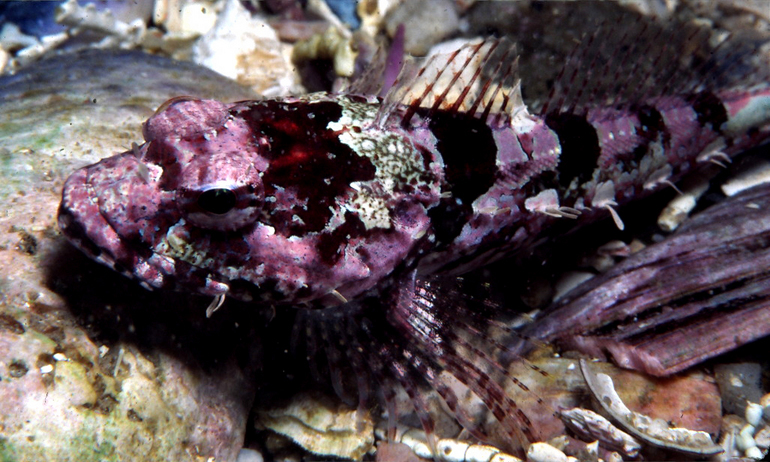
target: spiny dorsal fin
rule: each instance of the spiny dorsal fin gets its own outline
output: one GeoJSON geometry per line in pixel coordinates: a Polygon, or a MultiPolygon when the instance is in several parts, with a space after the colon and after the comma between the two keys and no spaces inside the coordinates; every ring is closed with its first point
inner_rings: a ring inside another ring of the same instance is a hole
{"type": "Polygon", "coordinates": [[[378,48],[371,61],[362,74],[350,83],[344,90],[347,93],[384,96],[393,86],[401,68],[403,67],[405,53],[404,48],[404,26],[400,24],[389,48],[383,47],[378,48]]]}
{"type": "Polygon", "coordinates": [[[388,121],[394,113],[400,115],[402,125],[408,125],[418,110],[427,110],[427,117],[438,111],[461,112],[486,120],[492,114],[506,114],[510,116],[524,109],[516,74],[518,61],[515,46],[507,39],[474,40],[461,42],[455,41],[444,44],[430,55],[418,66],[413,60],[405,63],[394,85],[386,94],[378,116],[379,124],[388,121]]]}

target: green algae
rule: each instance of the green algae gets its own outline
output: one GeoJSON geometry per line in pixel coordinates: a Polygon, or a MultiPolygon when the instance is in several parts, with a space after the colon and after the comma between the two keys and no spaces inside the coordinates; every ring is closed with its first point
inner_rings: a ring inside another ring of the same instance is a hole
{"type": "Polygon", "coordinates": [[[0,462],[17,462],[17,453],[13,445],[4,437],[0,436],[0,462]]]}

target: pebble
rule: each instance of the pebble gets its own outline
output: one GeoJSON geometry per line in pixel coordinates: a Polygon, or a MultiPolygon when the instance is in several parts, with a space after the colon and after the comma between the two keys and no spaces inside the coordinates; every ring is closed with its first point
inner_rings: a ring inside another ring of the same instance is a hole
{"type": "Polygon", "coordinates": [[[721,393],[722,399],[722,405],[727,413],[739,415],[745,415],[747,402],[759,402],[762,395],[761,382],[762,367],[759,363],[736,363],[720,364],[715,366],[715,377],[721,393]]]}
{"type": "Polygon", "coordinates": [[[753,438],[753,435],[756,429],[751,425],[746,424],[740,431],[736,440],[736,447],[740,450],[745,452],[749,448],[757,446],[753,438]]]}
{"type": "Polygon", "coordinates": [[[264,460],[263,455],[258,451],[252,449],[244,448],[240,450],[240,451],[235,462],[263,462],[264,460]]]}
{"type": "Polygon", "coordinates": [[[760,404],[749,402],[746,408],[745,417],[749,424],[756,427],[759,426],[762,420],[763,408],[760,404]]]}
{"type": "Polygon", "coordinates": [[[568,456],[558,449],[546,443],[532,443],[527,452],[527,461],[532,462],[568,462],[568,456]]]}
{"type": "Polygon", "coordinates": [[[684,181],[680,187],[681,193],[669,202],[658,217],[658,226],[664,231],[671,232],[678,228],[696,206],[699,199],[705,193],[709,186],[709,177],[704,175],[694,176],[684,181]]]}
{"type": "Polygon", "coordinates": [[[730,197],[735,195],[746,189],[759,185],[770,182],[770,162],[759,159],[752,159],[740,172],[721,185],[722,190],[726,196],[730,197]]]}
{"type": "Polygon", "coordinates": [[[431,47],[451,35],[459,29],[459,17],[453,0],[420,0],[418,1],[405,1],[391,11],[385,21],[385,29],[390,37],[394,36],[399,25],[403,23],[405,32],[405,48],[406,52],[416,56],[425,56],[431,47]]]}

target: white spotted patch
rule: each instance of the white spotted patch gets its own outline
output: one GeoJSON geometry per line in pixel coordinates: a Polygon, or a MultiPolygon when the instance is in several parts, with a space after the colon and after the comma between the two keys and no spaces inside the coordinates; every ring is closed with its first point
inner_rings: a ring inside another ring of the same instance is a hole
{"type": "Polygon", "coordinates": [[[169,228],[164,241],[154,249],[158,254],[188,263],[193,266],[198,267],[212,267],[217,260],[204,251],[201,251],[199,247],[185,240],[183,236],[185,232],[185,220],[180,220],[177,224],[169,228]]]}
{"type": "Polygon", "coordinates": [[[352,198],[349,202],[342,206],[347,210],[357,213],[359,217],[367,229],[371,229],[376,227],[381,228],[390,228],[391,224],[390,219],[390,213],[386,202],[383,198],[373,194],[359,193],[352,198]]]}
{"type": "Polygon", "coordinates": [[[391,216],[387,201],[393,196],[396,190],[410,184],[416,184],[426,172],[420,153],[413,145],[397,134],[376,130],[356,130],[352,127],[368,128],[376,115],[376,105],[362,103],[348,102],[342,105],[343,111],[339,120],[328,124],[329,129],[342,132],[339,136],[340,142],[348,146],[357,154],[368,159],[375,168],[374,180],[368,181],[360,181],[350,185],[356,192],[344,207],[348,210],[355,211],[368,229],[375,228],[391,228],[391,216]]]}
{"type": "Polygon", "coordinates": [[[342,108],[342,114],[339,120],[330,122],[327,126],[328,130],[341,131],[349,128],[352,126],[361,126],[365,124],[370,124],[376,116],[379,106],[374,104],[360,103],[353,102],[346,98],[342,98],[338,101],[342,108]]]}

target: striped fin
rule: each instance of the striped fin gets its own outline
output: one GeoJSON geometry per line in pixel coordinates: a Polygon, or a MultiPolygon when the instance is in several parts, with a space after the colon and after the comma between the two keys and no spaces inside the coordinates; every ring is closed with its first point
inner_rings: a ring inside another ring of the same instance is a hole
{"type": "Polygon", "coordinates": [[[454,113],[461,112],[485,121],[493,114],[507,114],[511,116],[524,109],[517,72],[518,59],[515,46],[508,39],[476,39],[461,43],[451,42],[427,57],[419,67],[414,61],[405,63],[394,85],[386,94],[377,118],[380,124],[391,121],[394,114],[398,116],[402,125],[407,126],[418,110],[428,118],[438,111],[454,113]]]}

